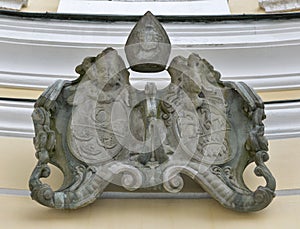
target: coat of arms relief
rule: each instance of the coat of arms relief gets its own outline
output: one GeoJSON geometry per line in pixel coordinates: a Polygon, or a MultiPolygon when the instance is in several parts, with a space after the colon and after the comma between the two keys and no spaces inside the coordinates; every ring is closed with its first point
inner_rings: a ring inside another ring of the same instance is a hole
{"type": "Polygon", "coordinates": [[[162,190],[175,193],[180,192],[184,185],[182,174],[191,178],[223,206],[238,211],[255,211],[263,209],[273,200],[275,189],[275,180],[264,163],[268,160],[268,145],[264,135],[264,126],[262,121],[265,117],[263,102],[253,90],[244,83],[220,81],[220,72],[215,71],[212,65],[196,54],[191,54],[187,57],[177,56],[167,65],[171,49],[170,41],[164,29],[154,16],[148,11],[133,29],[127,40],[125,51],[131,70],[145,73],[167,71],[171,78],[171,83],[163,89],[158,89],[155,83],[151,82],[146,83],[144,90],[138,90],[130,84],[130,73],[123,60],[114,48],[107,48],[95,57],[87,57],[75,70],[80,76],[75,81],[57,81],[42,94],[37,101],[32,115],[35,128],[34,142],[38,163],[33,172],[29,182],[32,198],[45,206],[61,209],[74,209],[88,205],[96,200],[111,182],[132,191],[139,189],[162,190]],[[267,184],[252,191],[244,184],[243,172],[250,163],[256,163],[255,174],[265,178],[267,184]],[[56,166],[64,173],[64,182],[61,188],[55,191],[40,179],[50,175],[49,163],[56,166]]]}

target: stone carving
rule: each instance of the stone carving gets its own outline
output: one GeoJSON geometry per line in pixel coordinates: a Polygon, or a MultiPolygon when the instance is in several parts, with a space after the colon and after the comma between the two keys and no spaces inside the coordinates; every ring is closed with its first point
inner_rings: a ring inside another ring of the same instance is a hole
{"type": "Polygon", "coordinates": [[[19,10],[23,7],[26,7],[28,4],[28,0],[0,0],[0,8],[8,9],[19,10]]]}
{"type": "Polygon", "coordinates": [[[280,12],[289,11],[300,10],[300,1],[298,0],[259,0],[259,6],[264,9],[265,9],[265,11],[269,13],[274,12],[280,12]]]}
{"type": "MultiPolygon", "coordinates": [[[[122,59],[114,48],[107,48],[95,57],[87,57],[75,70],[80,76],[74,81],[58,81],[51,86],[38,98],[32,116],[35,128],[34,144],[38,161],[29,181],[32,198],[45,206],[61,209],[74,209],[88,205],[101,195],[109,183],[117,184],[131,191],[141,188],[151,190],[165,190],[169,192],[180,192],[184,185],[182,174],[189,176],[225,207],[244,212],[261,210],[271,202],[274,196],[275,180],[264,163],[268,160],[268,144],[264,136],[264,104],[257,94],[244,83],[224,82],[220,80],[220,74],[207,61],[196,54],[191,54],[186,58],[178,56],[173,59],[167,69],[172,81],[166,88],[158,90],[153,82],[147,83],[143,92],[132,87],[129,80],[130,75],[122,59]],[[243,171],[251,163],[256,163],[255,174],[265,178],[266,186],[260,186],[253,192],[243,182],[243,171]],[[42,183],[41,179],[50,175],[49,163],[56,166],[64,173],[64,182],[61,188],[55,192],[49,185],[42,183]]],[[[148,11],[129,36],[125,49],[131,69],[142,72],[164,71],[170,52],[170,43],[166,33],[155,17],[148,11]]]]}

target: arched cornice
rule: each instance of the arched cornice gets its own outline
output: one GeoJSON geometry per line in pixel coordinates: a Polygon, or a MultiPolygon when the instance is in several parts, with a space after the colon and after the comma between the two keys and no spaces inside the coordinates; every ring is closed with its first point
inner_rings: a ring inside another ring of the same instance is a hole
{"type": "MultiPolygon", "coordinates": [[[[299,117],[300,111],[300,100],[298,101],[290,101],[284,102],[266,103],[265,108],[267,118],[264,122],[265,126],[265,134],[268,139],[282,139],[287,138],[300,137],[300,121],[299,117]]],[[[31,113],[32,115],[34,100],[26,100],[0,99],[0,136],[23,137],[28,138],[32,138],[34,135],[33,124],[31,118],[31,113]]]]}
{"type": "MultiPolygon", "coordinates": [[[[215,16],[195,16],[187,17],[159,16],[170,37],[173,47],[172,56],[181,55],[187,56],[192,51],[209,60],[222,75],[224,80],[244,81],[259,91],[269,91],[300,88],[300,67],[299,63],[300,43],[300,14],[289,15],[285,15],[215,16]]],[[[133,26],[136,16],[113,16],[42,14],[14,13],[0,11],[0,86],[30,89],[43,89],[59,78],[66,79],[76,78],[74,71],[75,66],[79,64],[84,57],[97,55],[102,49],[111,46],[119,50],[120,54],[125,58],[123,47],[130,30],[133,26]]]]}

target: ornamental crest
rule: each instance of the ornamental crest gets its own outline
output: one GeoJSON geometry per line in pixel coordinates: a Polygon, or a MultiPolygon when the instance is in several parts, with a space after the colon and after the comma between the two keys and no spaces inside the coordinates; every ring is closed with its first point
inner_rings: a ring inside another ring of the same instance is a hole
{"type": "Polygon", "coordinates": [[[151,13],[147,12],[136,25],[129,36],[125,48],[126,56],[131,70],[145,73],[167,71],[171,79],[171,84],[159,90],[154,82],[146,82],[144,90],[138,90],[130,84],[130,73],[123,60],[113,48],[104,49],[98,56],[85,58],[75,71],[80,75],[75,81],[57,81],[46,90],[37,100],[32,116],[35,128],[34,142],[38,163],[33,172],[29,182],[32,198],[45,206],[61,209],[75,209],[88,205],[96,200],[111,182],[131,191],[139,189],[154,190],[165,190],[173,193],[180,192],[184,185],[182,174],[190,177],[223,206],[238,211],[257,211],[267,206],[274,198],[275,180],[264,163],[268,158],[268,144],[264,136],[264,126],[262,121],[265,117],[263,102],[253,90],[243,83],[220,81],[220,74],[206,60],[195,54],[190,54],[187,58],[176,55],[167,67],[171,48],[170,41],[163,27],[151,13]],[[265,178],[267,186],[260,186],[252,192],[243,182],[243,171],[251,163],[256,163],[255,174],[265,178]],[[50,175],[49,163],[56,166],[64,173],[64,182],[61,188],[56,191],[40,180],[50,175]]]}

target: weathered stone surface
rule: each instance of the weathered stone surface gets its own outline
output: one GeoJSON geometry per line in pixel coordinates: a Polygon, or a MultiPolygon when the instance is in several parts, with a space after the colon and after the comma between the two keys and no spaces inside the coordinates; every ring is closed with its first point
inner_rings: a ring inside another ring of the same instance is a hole
{"type": "Polygon", "coordinates": [[[265,11],[270,13],[273,12],[282,12],[289,11],[300,10],[300,1],[298,0],[259,0],[259,4],[261,8],[265,9],[265,11]]]}
{"type": "Polygon", "coordinates": [[[1,8],[4,9],[8,9],[19,10],[23,7],[27,6],[28,2],[28,0],[0,0],[0,10],[1,8]]]}
{"type": "MultiPolygon", "coordinates": [[[[128,71],[122,59],[114,49],[108,48],[95,57],[88,57],[75,69],[80,75],[76,81],[58,81],[47,89],[37,101],[32,115],[35,127],[35,136],[34,141],[38,162],[29,181],[32,198],[46,206],[62,209],[73,209],[85,206],[100,196],[109,183],[117,184],[131,191],[141,188],[151,190],[165,190],[169,192],[180,192],[184,185],[181,174],[187,175],[200,185],[214,198],[226,207],[239,211],[255,211],[266,207],[274,197],[275,180],[263,162],[268,160],[268,146],[264,134],[264,126],[261,120],[265,119],[263,102],[253,90],[243,83],[225,82],[220,81],[220,74],[204,59],[195,54],[191,54],[186,58],[178,56],[173,59],[167,70],[171,78],[171,82],[166,88],[158,90],[153,82],[147,83],[143,91],[136,89],[130,85],[128,71]],[[256,163],[255,174],[266,178],[266,186],[257,188],[253,193],[243,182],[243,170],[252,162],[256,163]],[[48,163],[54,164],[61,169],[65,177],[64,182],[59,191],[54,191],[39,179],[50,175],[48,163]]],[[[144,71],[148,71],[149,59],[138,58],[144,71]]],[[[153,49],[143,49],[144,54],[151,56],[153,49]]],[[[168,55],[163,54],[164,58],[168,59],[168,55]]]]}
{"type": "Polygon", "coordinates": [[[131,32],[127,40],[125,47],[126,56],[132,70],[139,72],[157,72],[165,70],[170,54],[171,49],[171,45],[168,37],[165,30],[158,21],[152,14],[151,12],[147,12],[140,20],[135,26],[131,32]]]}

